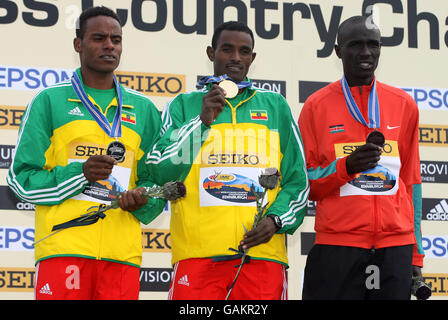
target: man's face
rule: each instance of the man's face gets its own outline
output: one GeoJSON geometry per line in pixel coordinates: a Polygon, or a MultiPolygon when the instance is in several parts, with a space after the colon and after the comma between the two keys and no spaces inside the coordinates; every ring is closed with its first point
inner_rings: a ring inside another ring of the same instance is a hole
{"type": "Polygon", "coordinates": [[[351,24],[345,28],[339,44],[335,46],[337,56],[342,60],[345,75],[350,85],[369,85],[374,77],[374,73],[377,67],[381,49],[380,34],[379,30],[375,28],[369,28],[363,23],[351,24]]]}
{"type": "Polygon", "coordinates": [[[121,27],[118,21],[111,17],[105,16],[96,16],[87,20],[85,26],[85,32],[83,38],[76,38],[74,42],[75,50],[80,54],[81,66],[93,71],[101,73],[111,73],[118,67],[122,51],[122,32],[121,27]]]}
{"type": "Polygon", "coordinates": [[[252,40],[249,34],[245,32],[237,31],[223,30],[217,42],[216,49],[209,47],[207,49],[208,58],[214,63],[214,74],[217,76],[226,74],[235,81],[243,81],[248,73],[251,64],[255,58],[256,55],[253,51],[253,45],[252,40]]]}

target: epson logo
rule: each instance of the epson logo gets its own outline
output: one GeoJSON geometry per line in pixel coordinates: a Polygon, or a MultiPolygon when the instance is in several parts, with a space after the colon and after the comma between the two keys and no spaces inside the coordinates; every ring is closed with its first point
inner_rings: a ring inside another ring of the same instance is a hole
{"type": "Polygon", "coordinates": [[[57,69],[38,67],[28,68],[30,67],[10,66],[0,67],[0,89],[25,90],[40,90],[54,84],[70,79],[70,78],[74,70],[64,69],[57,69]]]}
{"type": "Polygon", "coordinates": [[[429,258],[444,259],[448,258],[448,236],[444,235],[438,236],[427,236],[422,238],[422,246],[425,253],[425,258],[429,258]]]}
{"type": "Polygon", "coordinates": [[[410,88],[401,88],[406,92],[414,99],[417,104],[419,109],[424,110],[433,110],[448,111],[448,89],[434,88],[414,88],[408,87],[410,88]]]}

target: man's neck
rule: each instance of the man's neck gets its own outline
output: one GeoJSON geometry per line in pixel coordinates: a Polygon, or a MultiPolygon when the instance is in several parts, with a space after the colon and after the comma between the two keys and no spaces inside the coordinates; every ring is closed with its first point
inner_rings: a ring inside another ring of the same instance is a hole
{"type": "Polygon", "coordinates": [[[374,78],[374,75],[370,76],[367,78],[351,78],[346,75],[345,75],[347,83],[348,83],[349,87],[360,86],[370,86],[374,78]]]}
{"type": "Polygon", "coordinates": [[[96,89],[105,90],[114,88],[114,86],[113,73],[106,73],[96,72],[87,68],[85,68],[81,67],[81,71],[83,83],[88,87],[96,89]]]}

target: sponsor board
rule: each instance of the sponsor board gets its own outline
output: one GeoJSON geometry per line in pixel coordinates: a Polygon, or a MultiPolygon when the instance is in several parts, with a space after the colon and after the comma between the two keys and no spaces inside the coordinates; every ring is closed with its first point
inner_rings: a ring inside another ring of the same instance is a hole
{"type": "Polygon", "coordinates": [[[0,292],[33,292],[34,286],[35,268],[8,268],[0,267],[0,292]]]}
{"type": "Polygon", "coordinates": [[[410,95],[414,99],[418,106],[420,110],[433,110],[448,111],[448,89],[434,88],[426,88],[408,87],[406,88],[402,87],[402,89],[410,95]]]}
{"type": "Polygon", "coordinates": [[[420,146],[441,147],[448,147],[448,126],[437,125],[419,124],[419,142],[420,146]]]}
{"type": "Polygon", "coordinates": [[[21,226],[0,226],[0,251],[29,251],[34,249],[33,243],[34,241],[34,228],[21,226]]]}
{"type": "MultiPolygon", "coordinates": [[[[154,2],[154,6],[145,6],[143,0],[120,2],[119,8],[114,8],[122,22],[123,26],[127,25],[143,32],[161,32],[167,28],[181,34],[194,34],[203,35],[212,33],[215,28],[225,21],[225,11],[229,10],[236,11],[238,21],[247,22],[257,36],[267,40],[280,38],[286,41],[300,41],[309,34],[298,33],[296,29],[299,22],[314,29],[322,44],[315,48],[316,57],[323,58],[330,56],[333,50],[336,39],[338,26],[342,21],[344,6],[338,5],[326,6],[305,1],[292,3],[260,0],[252,1],[234,1],[216,0],[212,2],[204,0],[190,1],[196,9],[192,14],[184,6],[184,1],[175,1],[159,0],[154,2]],[[186,20],[196,21],[192,24],[185,24],[186,14],[193,15],[186,20]],[[154,21],[147,21],[147,15],[155,17],[154,21]],[[212,27],[206,22],[213,21],[212,27]],[[300,19],[296,21],[297,11],[300,19]],[[265,23],[273,20],[277,23],[265,23]],[[209,11],[207,5],[211,6],[209,11]]],[[[446,39],[439,33],[439,27],[446,19],[444,12],[435,8],[430,11],[424,11],[417,7],[417,0],[395,0],[393,1],[363,1],[362,5],[357,6],[352,14],[365,15],[372,14],[375,2],[381,2],[385,4],[384,11],[393,16],[392,25],[393,33],[381,39],[384,46],[398,46],[403,45],[409,48],[416,48],[428,46],[433,50],[439,50],[443,47],[448,45],[446,39]],[[427,19],[430,26],[429,33],[424,35],[427,41],[418,41],[423,31],[418,26],[418,22],[427,19]]],[[[94,1],[83,0],[79,6],[71,5],[64,9],[58,1],[23,1],[23,6],[19,6],[13,1],[4,1],[0,7],[4,11],[0,17],[0,24],[22,23],[34,27],[50,27],[56,25],[59,20],[65,21],[66,28],[73,28],[73,20],[83,10],[94,5],[94,1]],[[43,12],[42,17],[36,18],[36,12],[43,12]]]]}
{"type": "Polygon", "coordinates": [[[299,81],[298,84],[299,99],[299,103],[305,103],[305,102],[308,98],[310,96],[315,92],[329,84],[331,83],[329,82],[308,81],[299,81]]]}
{"type": "Polygon", "coordinates": [[[312,232],[302,232],[300,233],[301,243],[301,255],[308,255],[309,252],[313,246],[315,241],[316,233],[312,232]]]}
{"type": "Polygon", "coordinates": [[[168,292],[171,282],[173,278],[173,268],[140,268],[140,291],[164,292],[168,292]]]}
{"type": "Polygon", "coordinates": [[[422,220],[441,221],[448,221],[448,199],[439,199],[427,198],[422,198],[422,220]]]}
{"type": "Polygon", "coordinates": [[[155,252],[164,253],[171,252],[171,235],[169,229],[142,229],[142,242],[143,252],[155,252]]]}
{"type": "Polygon", "coordinates": [[[30,203],[24,202],[18,199],[13,192],[8,186],[0,186],[0,210],[27,210],[31,211],[35,210],[35,205],[30,203]]]}
{"type": "Polygon", "coordinates": [[[0,169],[8,169],[10,166],[15,153],[15,146],[13,145],[0,145],[0,169]]]}
{"type": "Polygon", "coordinates": [[[116,71],[115,74],[119,82],[123,85],[129,88],[137,91],[149,96],[161,96],[172,97],[180,93],[185,92],[186,82],[186,75],[174,74],[146,73],[142,72],[116,71]]]}
{"type": "Polygon", "coordinates": [[[308,200],[307,203],[307,207],[306,216],[315,216],[316,214],[316,207],[317,203],[316,201],[308,200]]]}
{"type": "MultiPolygon", "coordinates": [[[[74,70],[70,69],[60,69],[41,67],[5,66],[0,66],[0,90],[7,90],[38,91],[61,82],[66,81],[71,79],[74,70]]],[[[186,79],[186,75],[135,72],[122,71],[116,71],[116,75],[119,82],[123,85],[147,95],[156,96],[166,96],[170,97],[185,91],[186,79]]]]}
{"type": "Polygon", "coordinates": [[[25,91],[32,90],[41,90],[47,87],[70,79],[73,72],[73,69],[59,69],[40,67],[9,66],[8,66],[0,66],[0,90],[21,90],[25,91]]]}
{"type": "MultiPolygon", "coordinates": [[[[33,292],[34,288],[35,268],[18,268],[12,267],[10,268],[0,267],[0,292],[33,292]]],[[[140,268],[140,291],[167,292],[169,289],[170,284],[173,277],[173,269],[169,268],[140,268]]]]}
{"type": "Polygon", "coordinates": [[[436,259],[448,259],[448,235],[438,235],[436,236],[432,235],[429,236],[423,236],[422,240],[422,244],[425,254],[425,259],[431,258],[436,259]]]}
{"type": "Polygon", "coordinates": [[[435,296],[448,296],[448,273],[424,273],[422,274],[423,278],[428,285],[430,284],[432,289],[432,295],[435,296]]]}
{"type": "Polygon", "coordinates": [[[442,161],[421,161],[420,164],[421,178],[422,182],[427,183],[448,183],[448,162],[442,161]]]}
{"type": "Polygon", "coordinates": [[[18,130],[21,123],[21,120],[23,113],[24,115],[25,107],[21,106],[8,106],[0,105],[0,129],[7,129],[18,130]]]}
{"type": "MultiPolygon", "coordinates": [[[[251,79],[250,80],[254,88],[271,91],[281,94],[282,96],[286,98],[286,81],[276,80],[251,79]]],[[[197,75],[197,80],[198,82],[200,78],[205,77],[202,75],[197,75]]]]}
{"type": "MultiPolygon", "coordinates": [[[[428,88],[406,87],[398,87],[406,92],[413,98],[417,105],[420,110],[431,110],[448,111],[448,89],[443,88],[428,88]]],[[[331,83],[332,82],[312,81],[301,80],[298,82],[299,94],[299,103],[305,103],[306,99],[315,92],[322,88],[331,83]]],[[[335,79],[332,81],[336,81],[339,79],[335,79]]]]}

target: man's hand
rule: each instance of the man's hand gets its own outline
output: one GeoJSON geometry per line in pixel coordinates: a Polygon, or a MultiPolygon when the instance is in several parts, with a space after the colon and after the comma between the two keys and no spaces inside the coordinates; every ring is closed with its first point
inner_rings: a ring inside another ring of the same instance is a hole
{"type": "Polygon", "coordinates": [[[126,211],[134,211],[139,209],[143,206],[147,204],[148,200],[148,197],[142,197],[142,195],[145,191],[145,189],[141,187],[139,188],[133,189],[122,193],[119,198],[119,204],[120,208],[126,211]]]}
{"type": "Polygon", "coordinates": [[[245,234],[243,239],[240,243],[243,249],[243,250],[248,249],[262,243],[268,242],[276,232],[278,230],[273,221],[271,217],[264,217],[261,221],[257,227],[250,231],[245,234]]]}
{"type": "Polygon", "coordinates": [[[200,116],[201,121],[209,127],[222,111],[226,103],[225,98],[225,91],[217,85],[215,83],[211,88],[209,92],[203,97],[202,110],[200,116]]]}
{"type": "Polygon", "coordinates": [[[421,267],[413,265],[412,268],[412,276],[414,277],[419,276],[417,277],[422,277],[421,267]]]}
{"type": "Polygon", "coordinates": [[[374,168],[377,165],[381,155],[382,149],[378,146],[371,143],[366,144],[361,146],[354,151],[347,157],[346,164],[346,169],[348,174],[353,174],[365,171],[366,170],[374,168]]]}
{"type": "Polygon", "coordinates": [[[113,166],[119,163],[115,159],[109,156],[105,155],[93,155],[87,159],[87,161],[83,163],[83,171],[84,175],[89,182],[94,182],[99,180],[103,180],[107,179],[112,172],[113,166]]]}

